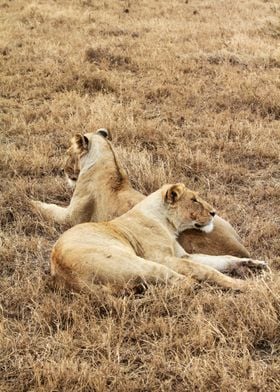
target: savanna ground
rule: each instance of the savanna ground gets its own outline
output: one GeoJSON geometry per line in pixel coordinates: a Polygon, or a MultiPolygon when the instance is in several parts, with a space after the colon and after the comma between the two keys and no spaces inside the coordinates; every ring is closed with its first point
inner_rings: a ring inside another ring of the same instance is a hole
{"type": "Polygon", "coordinates": [[[145,0],[141,1],[46,1],[5,0],[0,2],[1,120],[0,183],[1,261],[0,392],[22,391],[280,391],[280,356],[279,192],[280,104],[280,4],[276,1],[145,0]],[[210,285],[196,285],[190,289],[153,287],[141,295],[108,297],[98,291],[89,295],[56,290],[49,276],[49,257],[51,246],[65,228],[46,222],[31,210],[28,197],[63,204],[68,202],[71,194],[65,183],[61,167],[70,136],[78,132],[92,131],[100,127],[108,127],[112,132],[115,145],[135,187],[147,194],[166,182],[184,181],[191,188],[199,190],[238,231],[253,256],[270,262],[272,276],[254,279],[247,293],[224,292],[210,285]]]}

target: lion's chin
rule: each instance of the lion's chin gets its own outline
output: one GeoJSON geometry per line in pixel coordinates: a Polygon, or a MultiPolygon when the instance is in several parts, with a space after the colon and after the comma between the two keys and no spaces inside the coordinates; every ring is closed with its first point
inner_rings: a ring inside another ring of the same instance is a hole
{"type": "Polygon", "coordinates": [[[207,224],[203,226],[195,226],[195,228],[206,233],[210,233],[213,229],[214,228],[213,221],[212,221],[207,224]]]}
{"type": "Polygon", "coordinates": [[[74,189],[76,186],[76,181],[75,181],[71,179],[67,176],[66,175],[66,179],[68,186],[72,189],[74,189]]]}
{"type": "Polygon", "coordinates": [[[205,226],[202,227],[201,230],[206,233],[208,233],[212,232],[212,231],[214,227],[212,220],[210,223],[205,226]]]}

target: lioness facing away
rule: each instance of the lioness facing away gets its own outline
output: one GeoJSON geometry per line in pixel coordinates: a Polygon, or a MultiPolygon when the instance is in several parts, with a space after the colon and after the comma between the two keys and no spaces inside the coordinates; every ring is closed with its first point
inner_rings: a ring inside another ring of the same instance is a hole
{"type": "MultiPolygon", "coordinates": [[[[72,138],[65,167],[65,171],[69,178],[76,186],[69,207],[63,207],[38,201],[33,201],[33,205],[45,216],[59,223],[68,223],[72,225],[92,221],[97,222],[110,220],[121,215],[145,198],[143,194],[133,189],[126,173],[118,159],[110,141],[110,133],[102,128],[95,133],[79,134],[72,138]]],[[[214,219],[214,228],[209,234],[197,224],[196,228],[180,233],[179,242],[187,253],[201,253],[213,255],[231,255],[239,257],[249,257],[248,251],[241,243],[239,237],[233,228],[227,221],[216,215],[214,219]]]]}
{"type": "Polygon", "coordinates": [[[188,255],[175,239],[180,233],[198,226],[210,230],[215,213],[210,205],[200,198],[198,194],[188,189],[182,183],[164,186],[143,200],[125,214],[108,222],[78,224],[67,231],[58,239],[53,249],[51,259],[51,274],[76,290],[85,287],[91,288],[97,283],[105,284],[109,283],[118,287],[124,285],[133,286],[137,282],[155,283],[156,282],[187,283],[186,276],[202,281],[209,280],[224,288],[242,289],[244,282],[227,276],[216,270],[212,266],[220,270],[225,270],[239,263],[265,267],[265,262],[226,256],[188,255]]]}

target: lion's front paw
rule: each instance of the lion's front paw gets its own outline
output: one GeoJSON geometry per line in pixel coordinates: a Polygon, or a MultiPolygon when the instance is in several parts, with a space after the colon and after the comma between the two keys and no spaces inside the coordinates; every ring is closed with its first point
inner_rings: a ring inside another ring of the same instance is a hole
{"type": "Polygon", "coordinates": [[[231,273],[236,276],[243,277],[254,274],[258,274],[263,272],[266,271],[270,271],[268,264],[264,261],[249,259],[240,259],[240,261],[233,266],[230,270],[231,273]]]}
{"type": "Polygon", "coordinates": [[[30,203],[33,208],[34,212],[45,217],[48,217],[49,215],[49,210],[46,203],[36,200],[30,200],[30,203]]]}
{"type": "Polygon", "coordinates": [[[30,203],[33,207],[38,208],[36,207],[40,206],[41,202],[39,201],[30,199],[30,203]]]}
{"type": "Polygon", "coordinates": [[[251,268],[255,269],[254,268],[258,270],[264,270],[262,269],[268,270],[269,268],[267,262],[260,260],[245,259],[244,264],[251,268]]]}
{"type": "Polygon", "coordinates": [[[41,212],[44,208],[44,203],[40,201],[34,200],[30,200],[30,203],[33,208],[38,212],[38,211],[41,212]]]}

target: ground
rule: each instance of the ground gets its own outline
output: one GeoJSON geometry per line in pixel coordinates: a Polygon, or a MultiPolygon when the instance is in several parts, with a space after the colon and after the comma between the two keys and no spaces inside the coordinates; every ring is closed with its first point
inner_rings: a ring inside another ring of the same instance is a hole
{"type": "Polygon", "coordinates": [[[24,0],[0,1],[1,123],[0,166],[1,174],[0,191],[1,288],[0,325],[0,392],[85,391],[218,391],[279,391],[280,387],[280,248],[279,233],[280,69],[280,5],[278,1],[145,0],[141,1],[45,0],[30,2],[24,0]],[[72,195],[64,181],[62,165],[69,138],[76,133],[96,130],[107,126],[113,134],[113,141],[135,187],[146,195],[166,182],[182,181],[212,203],[220,214],[231,222],[254,257],[267,260],[272,270],[271,276],[253,278],[246,293],[225,292],[207,284],[194,285],[190,289],[151,287],[144,293],[109,297],[100,290],[90,294],[55,289],[49,274],[49,256],[52,245],[64,228],[45,221],[30,208],[29,197],[66,205],[72,195]]]}

